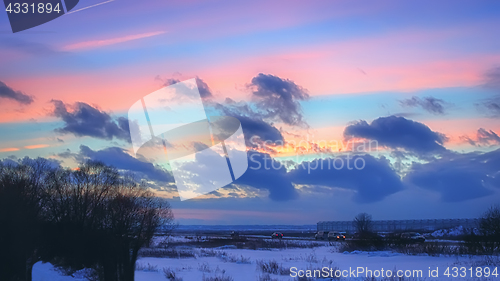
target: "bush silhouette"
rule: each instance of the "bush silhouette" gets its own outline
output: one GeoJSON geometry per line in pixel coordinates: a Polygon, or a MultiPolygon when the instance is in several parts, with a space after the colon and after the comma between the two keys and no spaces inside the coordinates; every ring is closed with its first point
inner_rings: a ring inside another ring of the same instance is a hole
{"type": "Polygon", "coordinates": [[[100,281],[134,281],[135,265],[139,249],[150,242],[156,230],[161,226],[173,224],[173,216],[168,202],[158,198],[143,185],[136,182],[129,176],[120,174],[116,169],[99,162],[87,162],[75,170],[63,169],[44,159],[26,159],[17,165],[0,166],[0,223],[5,230],[0,232],[0,246],[6,251],[0,251],[0,262],[1,266],[0,279],[6,281],[31,280],[31,267],[39,260],[50,262],[69,273],[85,268],[93,268],[100,281]]]}

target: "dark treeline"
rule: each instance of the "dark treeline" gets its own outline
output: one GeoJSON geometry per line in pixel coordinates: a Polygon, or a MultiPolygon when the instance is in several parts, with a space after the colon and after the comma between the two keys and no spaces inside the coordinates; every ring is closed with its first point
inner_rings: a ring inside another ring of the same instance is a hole
{"type": "Polygon", "coordinates": [[[144,185],[139,184],[130,177],[122,175],[114,168],[99,162],[87,162],[75,170],[64,169],[45,159],[33,159],[25,158],[20,163],[8,165],[0,163],[0,281],[28,281],[32,279],[32,266],[39,261],[50,262],[68,273],[85,268],[92,269],[94,280],[109,281],[134,281],[135,265],[139,249],[150,242],[156,229],[162,225],[173,225],[173,217],[169,204],[164,200],[157,198],[144,185]]]}
{"type": "Polygon", "coordinates": [[[450,246],[436,245],[439,242],[423,244],[417,247],[415,245],[418,241],[400,236],[405,232],[410,232],[410,230],[402,231],[404,230],[396,231],[384,237],[380,236],[373,228],[372,216],[366,213],[360,213],[354,218],[353,223],[356,228],[356,233],[353,239],[346,242],[341,248],[342,251],[367,250],[365,251],[380,250],[395,250],[407,253],[416,254],[420,253],[435,254],[439,254],[439,251],[447,250],[447,252],[442,254],[471,255],[498,255],[500,252],[500,206],[494,205],[484,212],[480,218],[477,226],[473,229],[467,229],[462,235],[455,237],[463,241],[458,247],[454,245],[450,246]]]}

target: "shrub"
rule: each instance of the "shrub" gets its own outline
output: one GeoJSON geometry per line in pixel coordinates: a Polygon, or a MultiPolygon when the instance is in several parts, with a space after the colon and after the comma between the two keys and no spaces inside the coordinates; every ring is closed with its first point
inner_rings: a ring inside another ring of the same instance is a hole
{"type": "Polygon", "coordinates": [[[200,249],[199,252],[199,256],[204,257],[216,257],[227,256],[227,254],[225,251],[210,249],[200,249]]]}
{"type": "Polygon", "coordinates": [[[182,281],[183,279],[177,276],[176,275],[175,271],[169,268],[163,268],[163,272],[165,277],[170,281],[182,281]]]}
{"type": "Polygon", "coordinates": [[[493,206],[484,213],[480,220],[479,224],[479,228],[483,236],[487,237],[491,241],[500,242],[500,206],[493,206]]]}
{"type": "Polygon", "coordinates": [[[282,264],[278,264],[278,262],[274,260],[269,261],[257,260],[256,262],[257,264],[257,268],[261,270],[262,272],[271,274],[284,275],[289,275],[290,273],[290,268],[286,267],[283,267],[282,264]]]}
{"type": "Polygon", "coordinates": [[[190,250],[165,249],[155,248],[157,249],[147,248],[146,249],[142,249],[138,252],[139,257],[146,257],[167,258],[195,258],[196,256],[194,252],[190,250]]]}
{"type": "Polygon", "coordinates": [[[250,264],[251,262],[249,257],[245,257],[242,255],[239,257],[234,255],[228,254],[229,255],[224,255],[218,256],[219,258],[225,262],[237,263],[244,264],[250,264]]]}
{"type": "Polygon", "coordinates": [[[445,244],[437,242],[429,242],[425,243],[407,244],[397,246],[394,250],[398,252],[411,255],[426,254],[432,256],[449,255],[447,256],[455,255],[459,255],[458,246],[454,245],[445,244]]]}
{"type": "Polygon", "coordinates": [[[369,236],[358,239],[349,240],[344,242],[337,248],[339,252],[349,251],[350,252],[355,250],[366,251],[384,250],[388,248],[387,242],[380,237],[374,234],[369,236]]]}
{"type": "Polygon", "coordinates": [[[206,263],[201,264],[198,266],[198,270],[204,272],[208,273],[212,272],[212,271],[208,263],[204,262],[206,263]]]}

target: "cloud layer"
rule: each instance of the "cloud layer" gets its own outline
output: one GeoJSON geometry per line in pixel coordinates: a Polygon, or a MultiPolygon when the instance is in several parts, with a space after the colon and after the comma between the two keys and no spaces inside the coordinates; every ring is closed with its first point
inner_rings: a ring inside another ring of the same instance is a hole
{"type": "Polygon", "coordinates": [[[347,140],[352,137],[369,139],[378,141],[379,145],[395,149],[402,149],[419,154],[425,153],[440,152],[447,150],[443,147],[443,143],[447,140],[446,136],[438,132],[432,131],[429,127],[422,123],[407,119],[403,117],[391,116],[386,117],[381,117],[376,119],[369,124],[366,121],[362,120],[346,127],[344,131],[344,136],[347,140]]]}
{"type": "Polygon", "coordinates": [[[74,104],[72,112],[69,112],[66,105],[61,100],[53,100],[54,108],[53,115],[62,119],[65,123],[64,127],[56,129],[57,132],[65,134],[71,133],[77,136],[87,136],[109,140],[116,138],[130,142],[129,122],[126,118],[120,117],[115,120],[107,113],[82,102],[78,102],[74,104]]]}
{"type": "Polygon", "coordinates": [[[405,181],[410,184],[413,184],[421,188],[437,192],[441,194],[441,199],[446,202],[454,202],[463,201],[486,196],[492,194],[494,190],[500,188],[500,150],[490,151],[492,152],[482,153],[476,152],[464,154],[454,154],[450,153],[440,158],[424,164],[414,163],[409,174],[405,177],[405,181]]]}
{"type": "Polygon", "coordinates": [[[269,198],[276,201],[283,201],[295,199],[298,197],[298,193],[291,181],[288,175],[285,167],[275,160],[269,155],[269,154],[252,151],[248,151],[249,165],[249,169],[240,178],[235,181],[235,184],[246,185],[260,189],[269,190],[269,198]]]}
{"type": "Polygon", "coordinates": [[[253,110],[247,103],[241,102],[238,103],[228,98],[227,98],[224,104],[217,103],[213,105],[215,109],[225,116],[229,116],[237,118],[241,123],[247,147],[255,147],[255,142],[259,140],[264,141],[268,140],[272,143],[281,142],[285,141],[280,131],[273,125],[265,121],[260,113],[253,110]]]}
{"type": "Polygon", "coordinates": [[[342,188],[351,190],[355,192],[354,201],[361,203],[367,203],[379,201],[391,194],[403,190],[403,185],[399,176],[394,170],[387,159],[383,158],[378,159],[370,155],[366,154],[352,157],[348,156],[342,156],[335,158],[318,159],[310,162],[303,162],[296,166],[298,167],[291,171],[289,176],[292,182],[299,184],[323,186],[334,188],[342,188]],[[358,168],[363,167],[362,169],[356,169],[355,164],[358,168]]]}
{"type": "Polygon", "coordinates": [[[63,158],[67,158],[71,157],[81,163],[90,160],[100,161],[104,163],[115,167],[120,170],[132,172],[149,180],[165,183],[170,183],[174,181],[172,176],[169,172],[150,163],[141,161],[127,153],[124,149],[117,147],[111,147],[100,150],[93,150],[89,147],[81,144],[79,153],[72,153],[68,151],[59,154],[57,155],[63,158]]]}
{"type": "Polygon", "coordinates": [[[264,110],[264,117],[269,118],[274,118],[283,122],[289,125],[304,125],[306,124],[303,118],[299,101],[307,100],[309,96],[305,89],[290,80],[269,74],[260,73],[253,78],[248,86],[253,90],[253,97],[256,99],[258,108],[264,110]]]}

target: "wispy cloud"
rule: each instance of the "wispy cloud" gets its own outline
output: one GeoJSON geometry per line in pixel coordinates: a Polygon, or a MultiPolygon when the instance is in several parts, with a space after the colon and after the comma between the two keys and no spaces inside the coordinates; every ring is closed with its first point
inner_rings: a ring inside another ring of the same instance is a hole
{"type": "Polygon", "coordinates": [[[99,40],[87,41],[68,45],[62,48],[66,51],[84,49],[88,49],[95,48],[112,45],[126,42],[155,36],[160,35],[165,33],[165,31],[156,31],[154,32],[150,32],[132,35],[129,35],[121,37],[109,39],[99,40]]]}
{"type": "Polygon", "coordinates": [[[19,151],[19,148],[2,148],[1,150],[0,148],[0,152],[8,152],[19,151]]]}
{"type": "Polygon", "coordinates": [[[22,149],[27,149],[31,150],[32,149],[36,149],[50,147],[50,145],[46,144],[38,144],[34,145],[28,145],[21,148],[12,147],[8,148],[0,148],[0,153],[3,152],[10,152],[19,151],[22,149]]]}
{"type": "Polygon", "coordinates": [[[26,149],[35,149],[49,147],[49,145],[47,144],[39,144],[35,145],[30,145],[23,147],[26,149]]]}

